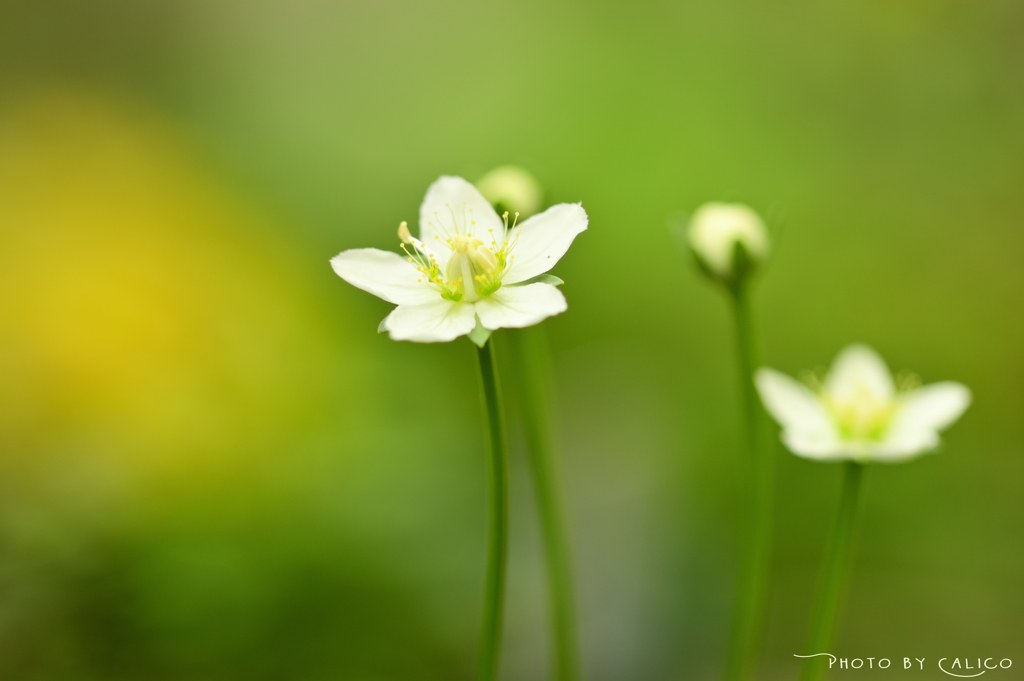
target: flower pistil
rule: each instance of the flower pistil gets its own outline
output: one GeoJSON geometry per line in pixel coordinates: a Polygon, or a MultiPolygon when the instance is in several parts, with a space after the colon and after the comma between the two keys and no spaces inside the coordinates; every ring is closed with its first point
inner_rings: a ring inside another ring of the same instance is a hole
{"type": "Polygon", "coordinates": [[[436,256],[421,242],[412,236],[404,221],[398,230],[408,261],[425,277],[420,281],[434,288],[447,300],[473,302],[491,295],[501,288],[503,278],[514,260],[511,254],[517,243],[522,228],[517,228],[519,212],[515,213],[510,226],[507,210],[502,216],[504,225],[500,239],[489,228],[490,245],[475,235],[472,208],[463,207],[463,226],[460,225],[455,213],[449,204],[444,204],[451,216],[451,226],[445,225],[436,210],[429,225],[438,228],[442,235],[434,235],[435,242],[451,250],[443,275],[436,256]]]}

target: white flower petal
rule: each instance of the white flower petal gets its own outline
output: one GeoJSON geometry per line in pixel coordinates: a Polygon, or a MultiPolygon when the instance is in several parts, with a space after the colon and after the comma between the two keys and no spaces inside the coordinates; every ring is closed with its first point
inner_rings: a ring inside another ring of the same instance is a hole
{"type": "Polygon", "coordinates": [[[781,424],[786,431],[802,435],[804,439],[824,442],[837,440],[835,423],[817,395],[802,383],[782,373],[769,368],[761,368],[756,373],[754,379],[763,403],[768,412],[781,424]]]}
{"type": "Polygon", "coordinates": [[[559,204],[523,222],[516,246],[512,253],[513,259],[505,278],[506,283],[521,282],[550,270],[566,252],[576,235],[587,229],[588,219],[585,211],[580,204],[559,204]]]}
{"type": "Polygon", "coordinates": [[[971,403],[971,391],[964,385],[952,381],[931,384],[907,393],[901,398],[901,404],[890,430],[896,432],[903,432],[911,430],[925,430],[940,431],[955,422],[971,403]]]}
{"type": "Polygon", "coordinates": [[[757,370],[754,380],[765,408],[784,427],[780,438],[790,451],[801,457],[818,460],[837,460],[849,457],[849,453],[840,439],[834,421],[816,394],[803,384],[780,372],[767,368],[757,370]]]}
{"type": "Polygon", "coordinates": [[[568,308],[563,294],[555,287],[544,282],[515,287],[503,287],[493,294],[475,303],[476,312],[485,328],[492,330],[500,328],[520,328],[533,325],[548,317],[564,312],[568,308]]]}
{"type": "Polygon", "coordinates": [[[871,397],[883,404],[888,403],[893,397],[895,390],[891,374],[883,359],[870,347],[860,344],[853,344],[842,350],[833,363],[824,384],[825,391],[838,402],[843,403],[867,390],[871,397]]]}
{"type": "Polygon", "coordinates": [[[940,440],[937,432],[953,423],[971,403],[971,393],[964,385],[953,382],[943,382],[930,385],[911,391],[900,398],[900,406],[877,451],[877,459],[881,461],[891,461],[904,460],[936,448],[940,440]]]}
{"type": "Polygon", "coordinates": [[[936,431],[917,429],[898,432],[890,432],[884,440],[873,447],[869,453],[870,460],[879,462],[894,463],[908,460],[933,450],[938,446],[940,440],[936,431]]]}
{"type": "Polygon", "coordinates": [[[462,302],[456,303],[438,297],[436,301],[417,305],[400,305],[382,322],[393,340],[407,340],[417,342],[446,342],[467,334],[476,326],[473,305],[462,302]]]}
{"type": "Polygon", "coordinates": [[[853,458],[852,454],[846,446],[832,433],[805,431],[784,430],[781,436],[782,441],[791,452],[803,458],[824,461],[833,461],[853,458]]]}
{"type": "Polygon", "coordinates": [[[395,253],[374,249],[353,249],[341,253],[330,260],[332,267],[337,274],[351,284],[394,304],[405,305],[422,304],[441,299],[440,294],[418,280],[422,278],[420,273],[403,257],[395,253]]]}
{"type": "Polygon", "coordinates": [[[491,205],[472,184],[460,177],[442,176],[429,187],[420,209],[420,238],[437,254],[447,253],[451,250],[441,244],[458,232],[464,236],[470,233],[489,244],[491,235],[501,235],[504,224],[491,205]]]}

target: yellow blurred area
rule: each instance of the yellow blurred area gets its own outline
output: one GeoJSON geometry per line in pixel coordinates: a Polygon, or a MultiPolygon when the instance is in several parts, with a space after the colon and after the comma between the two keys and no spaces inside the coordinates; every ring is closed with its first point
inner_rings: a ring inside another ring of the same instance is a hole
{"type": "Polygon", "coordinates": [[[234,196],[192,152],[186,139],[171,125],[126,101],[73,90],[44,93],[27,101],[0,121],[0,369],[0,437],[6,465],[27,470],[72,464],[84,457],[123,476],[159,476],[162,480],[239,474],[256,453],[267,452],[328,416],[322,402],[325,379],[345,350],[309,296],[308,274],[299,269],[299,256],[273,235],[271,221],[234,196]]]}

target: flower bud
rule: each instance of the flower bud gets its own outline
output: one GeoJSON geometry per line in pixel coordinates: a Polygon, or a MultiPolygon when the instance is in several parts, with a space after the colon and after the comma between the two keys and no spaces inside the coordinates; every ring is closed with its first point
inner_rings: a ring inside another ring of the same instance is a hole
{"type": "Polygon", "coordinates": [[[479,191],[491,204],[496,206],[499,214],[503,211],[517,212],[524,218],[538,212],[542,205],[542,189],[539,183],[530,173],[520,167],[508,165],[495,168],[483,176],[476,184],[479,191]]]}
{"type": "Polygon", "coordinates": [[[687,235],[689,244],[699,263],[709,276],[732,285],[742,279],[766,259],[769,248],[769,241],[765,225],[756,212],[743,204],[707,203],[699,208],[690,221],[687,235]]]}

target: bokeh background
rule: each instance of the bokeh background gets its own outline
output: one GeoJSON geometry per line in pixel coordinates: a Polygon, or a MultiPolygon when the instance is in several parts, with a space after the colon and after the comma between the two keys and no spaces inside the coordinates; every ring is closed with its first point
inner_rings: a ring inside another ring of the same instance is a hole
{"type": "MultiPolygon", "coordinates": [[[[706,200],[744,200],[767,216],[775,237],[773,259],[757,290],[758,316],[767,364],[789,372],[821,366],[851,340],[871,343],[897,368],[969,384],[976,401],[936,456],[870,470],[855,576],[836,653],[853,657],[1007,657],[1024,666],[1024,343],[1021,190],[1024,185],[1024,5],[1014,0],[937,1],[441,2],[2,0],[0,4],[0,677],[14,680],[458,680],[472,677],[483,575],[486,471],[473,353],[468,341],[428,346],[392,342],[374,331],[390,306],[338,280],[327,260],[346,247],[395,247],[398,221],[414,219],[426,186],[442,173],[476,178],[495,165],[517,163],[537,174],[552,201],[583,201],[591,224],[558,267],[571,310],[546,323],[556,372],[558,438],[579,591],[584,674],[588,681],[716,678],[727,638],[743,504],[729,317],[723,296],[700,280],[668,226],[706,200]]],[[[839,469],[798,459],[779,448],[778,542],[771,616],[761,679],[794,678],[839,469]]],[[[548,651],[541,552],[513,398],[509,397],[515,503],[503,679],[546,679],[548,651]]]]}

